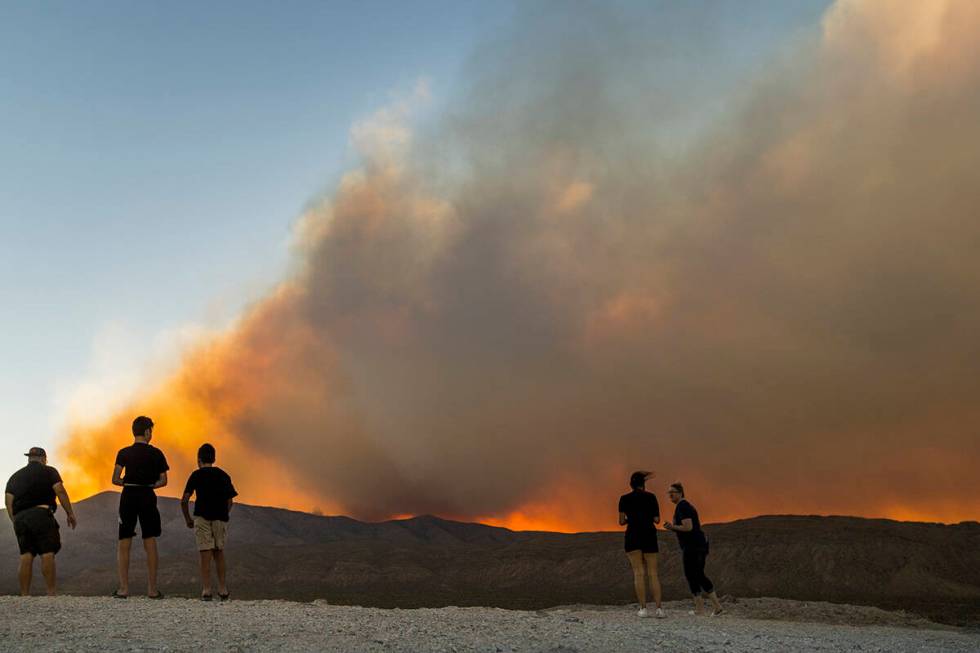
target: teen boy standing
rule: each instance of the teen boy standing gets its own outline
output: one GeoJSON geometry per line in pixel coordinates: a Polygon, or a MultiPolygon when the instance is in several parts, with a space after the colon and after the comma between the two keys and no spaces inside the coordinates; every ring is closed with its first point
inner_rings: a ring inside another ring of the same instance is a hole
{"type": "Polygon", "coordinates": [[[168,480],[167,473],[169,466],[163,453],[151,444],[154,424],[150,417],[140,416],[133,420],[132,429],[134,444],[118,451],[112,477],[112,484],[123,488],[120,497],[117,559],[119,578],[119,588],[112,593],[115,598],[127,598],[129,591],[129,566],[132,541],[135,536],[137,521],[139,524],[147,561],[147,590],[149,598],[160,599],[164,597],[157,587],[158,552],[156,539],[162,534],[161,519],[154,490],[167,486],[168,480]]]}
{"type": "Polygon", "coordinates": [[[214,559],[217,574],[219,598],[226,601],[229,597],[226,581],[226,565],[224,551],[229,513],[237,493],[228,474],[214,465],[216,457],[215,448],[206,442],[198,450],[198,468],[189,476],[181,501],[181,505],[187,526],[194,529],[200,560],[202,587],[201,599],[207,601],[212,599],[210,568],[211,559],[214,559]],[[190,497],[196,493],[193,520],[189,511],[190,497]]]}

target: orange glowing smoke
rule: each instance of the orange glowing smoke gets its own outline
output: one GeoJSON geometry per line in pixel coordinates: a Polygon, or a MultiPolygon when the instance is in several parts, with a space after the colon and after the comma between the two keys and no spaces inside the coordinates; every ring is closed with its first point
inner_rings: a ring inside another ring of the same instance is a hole
{"type": "Polygon", "coordinates": [[[745,90],[748,96],[684,154],[662,156],[660,135],[681,126],[658,114],[684,74],[657,78],[641,54],[652,40],[636,21],[594,20],[576,13],[523,30],[499,68],[488,51],[448,125],[417,148],[401,107],[381,112],[352,131],[363,162],[299,223],[299,271],[225,334],[196,346],[170,378],[151,381],[137,400],[103,424],[74,424],[63,447],[70,487],[85,494],[108,488],[115,451],[129,443],[132,416],[147,413],[157,422],[155,441],[173,464],[171,494],[178,494],[201,442],[212,441],[246,501],[376,518],[425,512],[523,529],[584,530],[616,527],[616,501],[633,469],[656,468],[662,475],[653,485],[669,515],[664,489],[671,480],[682,480],[706,522],[769,513],[850,514],[955,522],[980,517],[980,349],[978,184],[980,164],[980,2],[934,0],[907,11],[906,3],[842,1],[829,8],[819,41],[745,90]]]}
{"type": "MultiPolygon", "coordinates": [[[[294,329],[273,333],[268,318],[289,305],[295,291],[285,286],[247,316],[237,327],[224,336],[201,344],[187,354],[178,372],[149,389],[139,400],[101,424],[79,424],[72,426],[60,452],[66,460],[64,467],[73,493],[86,496],[112,488],[111,479],[116,451],[132,443],[131,421],[137,414],[151,415],[155,422],[153,444],[164,451],[170,465],[169,484],[162,494],[180,497],[185,479],[196,466],[196,452],[201,443],[209,442],[215,446],[218,454],[217,464],[232,472],[242,500],[250,503],[304,510],[333,508],[328,502],[304,489],[301,482],[279,460],[249,446],[234,429],[251,405],[265,401],[269,392],[289,385],[289,378],[281,376],[285,348],[281,345],[289,341],[289,352],[304,351],[310,344],[309,336],[294,329]]],[[[275,326],[286,327],[283,322],[274,319],[275,326]]]]}

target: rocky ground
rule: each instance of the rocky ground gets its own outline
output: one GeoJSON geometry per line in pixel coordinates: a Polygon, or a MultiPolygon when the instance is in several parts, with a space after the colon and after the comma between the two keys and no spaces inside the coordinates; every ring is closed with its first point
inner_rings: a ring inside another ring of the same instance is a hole
{"type": "Polygon", "coordinates": [[[795,651],[920,651],[980,651],[980,632],[940,626],[908,614],[861,607],[770,599],[749,599],[726,603],[726,614],[716,618],[688,616],[686,603],[667,603],[668,619],[639,619],[631,607],[572,606],[539,611],[515,611],[492,608],[384,609],[328,605],[324,602],[236,601],[206,603],[188,599],[150,600],[142,597],[126,599],[67,597],[0,597],[0,650],[91,651],[477,651],[494,653],[504,651],[682,651],[686,652],[795,651]]]}

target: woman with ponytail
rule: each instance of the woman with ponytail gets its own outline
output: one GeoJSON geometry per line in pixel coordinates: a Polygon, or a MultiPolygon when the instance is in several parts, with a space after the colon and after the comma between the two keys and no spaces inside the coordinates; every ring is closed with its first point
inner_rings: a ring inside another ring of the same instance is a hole
{"type": "Polygon", "coordinates": [[[637,471],[632,474],[629,482],[631,492],[622,496],[619,501],[619,525],[626,525],[625,540],[625,550],[633,571],[634,587],[640,608],[638,614],[641,618],[649,616],[646,606],[646,589],[648,581],[656,607],[656,617],[663,618],[665,615],[661,605],[661,587],[658,576],[657,567],[658,546],[656,525],[660,520],[659,504],[655,495],[645,491],[645,482],[653,476],[653,472],[637,471]]]}

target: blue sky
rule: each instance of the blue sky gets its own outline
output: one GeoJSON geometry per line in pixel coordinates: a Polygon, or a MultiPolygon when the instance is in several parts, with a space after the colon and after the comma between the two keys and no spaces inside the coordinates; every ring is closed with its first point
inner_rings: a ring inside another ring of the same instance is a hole
{"type": "MultiPolygon", "coordinates": [[[[447,99],[474,48],[520,12],[511,2],[322,2],[258,3],[0,2],[0,477],[24,463],[20,454],[32,445],[56,446],[68,399],[79,397],[79,387],[97,377],[132,379],[186,325],[220,325],[285,273],[290,227],[310,198],[326,190],[350,162],[349,125],[407,92],[423,77],[431,82],[434,112],[447,99]]],[[[727,62],[714,77],[714,93],[726,93],[801,30],[814,27],[827,2],[774,2],[707,4],[710,27],[726,44],[727,62]]],[[[86,395],[95,414],[105,399],[97,393],[86,395]]],[[[575,4],[554,4],[556,19],[575,4]]]]}

